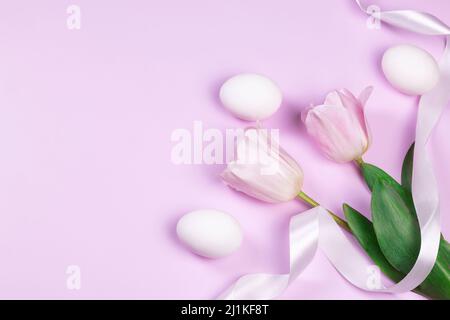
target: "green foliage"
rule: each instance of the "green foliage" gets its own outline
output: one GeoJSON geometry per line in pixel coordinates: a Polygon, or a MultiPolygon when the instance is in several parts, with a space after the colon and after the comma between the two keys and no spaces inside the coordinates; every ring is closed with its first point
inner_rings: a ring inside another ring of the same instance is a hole
{"type": "MultiPolygon", "coordinates": [[[[400,281],[412,268],[417,259],[420,248],[420,230],[411,194],[411,188],[414,144],[408,151],[402,166],[402,184],[400,184],[383,170],[373,165],[366,163],[361,164],[362,173],[367,184],[372,193],[371,207],[372,215],[372,222],[350,206],[344,204],[344,212],[351,230],[362,247],[383,272],[391,279],[396,282],[400,281]]],[[[432,299],[450,299],[450,245],[442,236],[437,259],[431,272],[425,280],[415,291],[432,299]]]]}
{"type": "Polygon", "coordinates": [[[356,237],[360,244],[369,256],[385,275],[394,281],[398,282],[405,276],[394,268],[384,256],[378,243],[373,226],[370,220],[353,208],[346,204],[343,204],[343,209],[345,216],[354,236],[356,237]]]}

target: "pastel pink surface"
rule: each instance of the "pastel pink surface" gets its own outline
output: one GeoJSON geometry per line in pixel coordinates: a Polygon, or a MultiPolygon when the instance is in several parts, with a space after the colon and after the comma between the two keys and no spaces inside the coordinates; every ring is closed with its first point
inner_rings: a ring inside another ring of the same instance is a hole
{"type": "MultiPolygon", "coordinates": [[[[342,202],[346,202],[369,214],[369,194],[353,165],[338,165],[326,159],[308,138],[297,118],[302,108],[323,102],[325,93],[343,86],[358,94],[369,83],[376,88],[367,105],[367,114],[373,136],[373,144],[365,158],[399,178],[402,158],[413,139],[417,99],[399,94],[383,79],[379,65],[383,51],[391,45],[408,42],[426,48],[438,59],[444,43],[437,37],[421,37],[382,26],[381,30],[368,30],[365,17],[352,1],[295,1],[228,0],[75,1],[82,9],[82,29],[70,32],[66,26],[66,9],[73,1],[5,1],[0,15],[0,298],[156,298],[195,299],[214,298],[241,275],[254,272],[284,273],[288,271],[288,224],[291,216],[306,209],[299,201],[269,206],[228,189],[218,177],[225,165],[174,165],[171,161],[171,133],[178,128],[192,129],[193,121],[201,120],[206,128],[243,128],[247,123],[234,118],[221,107],[218,100],[218,88],[227,77],[242,72],[261,72],[276,81],[283,90],[285,100],[277,114],[264,123],[268,128],[280,128],[282,145],[301,165],[305,173],[305,191],[339,214],[342,202]],[[183,214],[199,208],[213,208],[229,212],[240,221],[245,233],[242,249],[229,257],[214,261],[201,258],[189,252],[175,238],[175,224],[183,214]],[[67,265],[80,265],[83,285],[79,291],[66,289],[67,265]]],[[[281,299],[415,299],[420,297],[412,293],[397,295],[367,293],[355,288],[339,276],[321,253],[281,299]]],[[[450,150],[448,140],[450,133],[450,111],[448,107],[429,145],[440,188],[443,233],[450,238],[450,150]]],[[[446,0],[375,1],[384,9],[415,9],[432,13],[450,24],[450,3],[446,0]]]]}

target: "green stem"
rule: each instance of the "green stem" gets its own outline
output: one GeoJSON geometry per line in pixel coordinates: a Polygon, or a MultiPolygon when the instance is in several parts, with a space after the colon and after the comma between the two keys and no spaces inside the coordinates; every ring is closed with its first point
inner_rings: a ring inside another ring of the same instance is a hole
{"type": "Polygon", "coordinates": [[[364,164],[364,162],[362,158],[362,157],[359,158],[354,160],[356,164],[360,167],[364,164]]]}
{"type": "MultiPolygon", "coordinates": [[[[342,219],[331,211],[327,209],[328,212],[336,222],[337,224],[350,233],[352,233],[351,229],[346,221],[342,219]]],[[[321,205],[320,204],[305,193],[302,190],[298,195],[299,198],[312,207],[316,207],[321,205]]]]}

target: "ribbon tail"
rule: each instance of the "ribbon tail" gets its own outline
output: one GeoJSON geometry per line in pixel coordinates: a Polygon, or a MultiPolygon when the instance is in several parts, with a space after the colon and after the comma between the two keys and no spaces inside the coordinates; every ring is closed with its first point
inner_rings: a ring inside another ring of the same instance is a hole
{"type": "Polygon", "coordinates": [[[290,273],[286,274],[255,274],[245,275],[240,278],[217,299],[227,300],[264,300],[273,299],[279,296],[301,273],[312,261],[317,250],[319,239],[319,226],[318,215],[324,210],[319,207],[291,217],[289,231],[290,257],[290,273]]]}

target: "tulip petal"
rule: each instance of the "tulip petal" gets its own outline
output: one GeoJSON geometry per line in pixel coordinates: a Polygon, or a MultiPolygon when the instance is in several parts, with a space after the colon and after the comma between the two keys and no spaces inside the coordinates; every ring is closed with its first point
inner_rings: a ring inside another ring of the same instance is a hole
{"type": "Polygon", "coordinates": [[[351,92],[346,89],[330,92],[325,99],[325,103],[308,110],[303,116],[303,121],[307,129],[308,133],[316,139],[328,157],[340,162],[346,162],[356,160],[362,156],[367,150],[371,141],[370,132],[364,112],[364,107],[372,91],[372,87],[367,87],[357,99],[351,92]]]}
{"type": "MultiPolygon", "coordinates": [[[[373,91],[373,86],[368,86],[360,93],[359,98],[358,98],[361,104],[364,113],[365,107],[369,98],[371,95],[373,91]]],[[[372,140],[372,136],[370,128],[368,124],[367,117],[363,114],[364,118],[365,130],[367,137],[368,143],[367,147],[368,149],[371,144],[372,140]]]]}
{"type": "Polygon", "coordinates": [[[314,137],[328,156],[336,161],[343,162],[351,161],[361,156],[367,145],[367,141],[364,134],[361,134],[361,130],[358,124],[355,125],[354,119],[345,107],[337,106],[322,105],[316,107],[308,113],[305,124],[307,128],[308,133],[314,137]]]}
{"type": "Polygon", "coordinates": [[[239,140],[237,145],[236,160],[229,163],[226,169],[222,174],[223,180],[231,187],[239,191],[258,199],[268,202],[282,202],[291,200],[296,197],[301,190],[303,179],[303,173],[301,169],[298,165],[284,150],[279,147],[278,142],[273,140],[268,134],[266,129],[262,129],[248,128],[243,138],[239,140]]]}
{"type": "Polygon", "coordinates": [[[368,86],[361,92],[358,98],[358,99],[363,107],[365,106],[367,102],[373,91],[373,86],[368,86]]]}
{"type": "Polygon", "coordinates": [[[338,92],[339,91],[333,91],[329,93],[328,94],[324,102],[324,105],[340,106],[344,106],[341,98],[338,92]]]}
{"type": "Polygon", "coordinates": [[[364,102],[363,104],[359,99],[355,98],[353,94],[346,89],[342,89],[339,93],[342,100],[343,105],[347,108],[358,123],[361,131],[367,138],[368,144],[367,142],[366,151],[369,146],[371,141],[371,135],[367,120],[365,116],[365,112],[364,107],[372,91],[372,87],[368,87],[362,92],[361,96],[364,102]]]}

